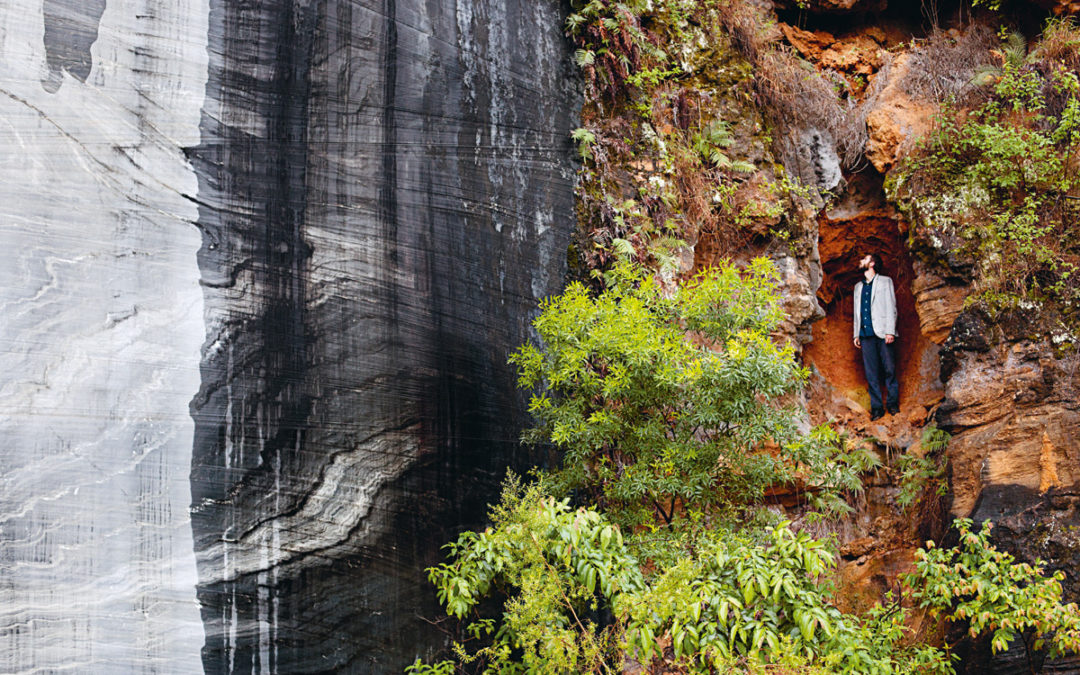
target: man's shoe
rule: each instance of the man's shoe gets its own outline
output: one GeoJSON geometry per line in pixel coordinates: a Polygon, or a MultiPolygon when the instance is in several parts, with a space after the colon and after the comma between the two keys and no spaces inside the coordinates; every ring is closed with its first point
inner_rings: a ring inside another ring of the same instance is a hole
{"type": "Polygon", "coordinates": [[[879,408],[875,408],[871,410],[870,420],[874,421],[884,416],[884,411],[879,408]]]}
{"type": "Polygon", "coordinates": [[[900,412],[898,404],[892,403],[887,406],[888,413],[891,415],[896,415],[900,412]]]}

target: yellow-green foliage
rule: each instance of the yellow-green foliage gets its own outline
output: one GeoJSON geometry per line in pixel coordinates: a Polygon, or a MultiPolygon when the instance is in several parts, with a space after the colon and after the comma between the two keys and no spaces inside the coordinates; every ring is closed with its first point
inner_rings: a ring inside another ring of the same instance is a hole
{"type": "Polygon", "coordinates": [[[459,669],[487,673],[620,673],[628,659],[682,673],[845,673],[888,674],[950,672],[947,656],[931,648],[902,648],[905,612],[897,603],[879,607],[864,617],[843,614],[830,605],[826,576],[834,562],[825,545],[783,523],[761,530],[715,532],[701,539],[679,560],[644,574],[631,542],[623,538],[619,528],[593,509],[575,508],[546,494],[541,484],[525,489],[512,480],[492,515],[492,526],[479,533],[467,532],[449,547],[449,561],[428,571],[449,614],[465,620],[469,641],[455,645],[455,660],[428,665],[417,662],[407,671],[419,675],[446,675],[459,669]],[[494,613],[482,601],[493,596],[506,599],[494,613]]]}
{"type": "MultiPolygon", "coordinates": [[[[455,660],[411,667],[413,675],[446,675],[459,669],[498,674],[617,673],[631,660],[683,673],[953,673],[951,655],[928,645],[904,646],[906,605],[890,596],[864,616],[845,615],[828,602],[833,556],[826,545],[782,522],[763,527],[769,511],[752,505],[764,486],[786,480],[797,472],[824,489],[852,489],[864,464],[835,454],[835,446],[798,435],[790,412],[771,404],[769,398],[792,390],[802,375],[786,351],[766,337],[779,318],[770,263],[759,260],[743,275],[728,266],[667,292],[634,267],[619,264],[607,276],[608,290],[592,297],[580,284],[546,303],[536,325],[543,346],[524,346],[514,357],[526,387],[546,383],[531,402],[539,423],[532,436],[556,443],[565,451],[563,467],[553,474],[556,491],[574,489],[577,496],[603,506],[573,508],[568,497],[552,492],[546,479],[526,489],[511,480],[485,531],[464,533],[449,547],[449,561],[428,570],[448,614],[464,621],[468,639],[455,647],[455,660]],[[780,444],[779,453],[761,453],[756,446],[767,438],[780,444]]],[[[1035,649],[1046,635],[1055,651],[1080,649],[1080,621],[1075,606],[1061,604],[1060,574],[1044,578],[1040,562],[1026,566],[988,544],[989,528],[971,534],[969,521],[959,521],[961,544],[956,550],[929,546],[917,555],[916,572],[906,578],[910,599],[952,621],[969,621],[973,635],[992,632],[992,647],[999,651],[1015,637],[1030,638],[1035,649]]],[[[930,435],[930,451],[945,441],[930,435]]]]}
{"type": "Polygon", "coordinates": [[[466,532],[448,546],[450,561],[428,570],[441,602],[452,617],[471,619],[467,630],[477,641],[487,639],[488,645],[470,652],[460,645],[457,650],[460,660],[481,663],[487,672],[571,673],[609,671],[617,661],[618,635],[613,626],[597,626],[596,610],[618,608],[624,595],[639,592],[645,584],[636,560],[629,553],[618,528],[592,509],[571,509],[568,499],[558,500],[546,495],[539,485],[524,490],[516,481],[509,481],[500,504],[492,510],[492,526],[481,532],[466,532]],[[498,621],[473,614],[481,600],[498,590],[508,596],[498,621]]]}
{"type": "MultiPolygon", "coordinates": [[[[830,604],[827,578],[834,560],[825,545],[783,523],[761,530],[717,530],[701,537],[680,559],[643,571],[634,546],[602,513],[550,497],[541,484],[526,488],[511,480],[485,531],[465,533],[449,546],[449,561],[428,571],[449,614],[467,621],[468,642],[455,645],[456,660],[427,665],[417,662],[407,671],[416,675],[447,675],[460,669],[486,673],[568,674],[621,672],[628,660],[681,673],[845,673],[875,675],[951,674],[955,658],[945,649],[923,645],[905,646],[907,608],[890,594],[863,617],[842,613],[830,604]],[[484,599],[504,598],[501,610],[489,603],[482,612],[484,599]]],[[[916,571],[905,578],[906,597],[947,620],[967,622],[971,636],[990,635],[992,650],[1001,652],[1017,637],[1037,651],[1047,643],[1052,653],[1080,651],[1080,617],[1074,604],[1061,604],[1061,573],[1044,576],[1041,562],[1025,565],[989,544],[989,522],[976,534],[969,520],[959,520],[960,544],[956,549],[940,549],[931,542],[916,554],[916,571]]]]}
{"type": "Polygon", "coordinates": [[[960,546],[942,550],[929,541],[926,548],[916,553],[916,572],[909,580],[914,601],[934,614],[955,622],[967,622],[971,637],[992,632],[991,647],[994,652],[1004,651],[1015,638],[1022,638],[1029,649],[1040,650],[1048,640],[1051,654],[1080,653],[1080,613],[1075,603],[1061,604],[1063,573],[1056,572],[1048,578],[1043,575],[1043,562],[1037,559],[1034,564],[1020,563],[1010,554],[995,549],[990,542],[992,523],[986,521],[979,532],[973,532],[971,519],[960,519],[954,522],[960,533],[960,546]]]}
{"type": "Polygon", "coordinates": [[[912,247],[933,262],[945,261],[953,273],[970,273],[987,298],[1051,299],[1067,310],[1080,300],[1080,68],[1080,32],[1069,22],[1058,21],[1050,23],[1039,43],[1027,54],[1023,40],[1013,35],[1003,47],[1000,67],[982,72],[984,103],[970,108],[955,102],[945,106],[936,129],[891,177],[886,188],[912,222],[912,247]]]}
{"type": "Polygon", "coordinates": [[[828,585],[823,582],[835,564],[825,545],[802,532],[793,532],[786,521],[757,534],[765,541],[755,541],[745,533],[723,532],[703,540],[693,554],[659,572],[643,592],[624,598],[629,611],[625,632],[627,650],[646,663],[659,655],[659,636],[663,635],[673,650],[673,662],[689,673],[753,672],[765,664],[796,666],[799,673],[821,666],[825,672],[885,675],[950,671],[949,658],[931,647],[901,648],[906,612],[897,602],[877,607],[864,617],[844,614],[829,604],[828,585]]]}
{"type": "Polygon", "coordinates": [[[627,647],[647,663],[660,653],[656,637],[670,634],[674,657],[700,667],[717,666],[743,654],[757,661],[762,655],[788,650],[794,651],[811,650],[839,631],[849,630],[840,612],[825,604],[817,579],[833,565],[832,556],[821,543],[810,539],[805,533],[793,533],[786,522],[769,530],[767,547],[729,532],[723,539],[703,541],[695,555],[683,558],[658,574],[649,589],[628,601],[627,647]]]}
{"type": "Polygon", "coordinates": [[[690,510],[714,514],[723,507],[736,508],[759,501],[766,487],[791,480],[797,469],[825,491],[857,489],[858,456],[836,455],[835,439],[824,431],[807,437],[798,433],[796,413],[782,398],[797,391],[805,377],[790,347],[780,347],[769,337],[783,316],[775,292],[775,272],[770,261],[758,258],[743,272],[730,265],[708,270],[668,293],[638,269],[622,263],[607,277],[608,288],[594,297],[584,285],[573,283],[562,295],[546,300],[534,324],[540,343],[522,346],[510,360],[518,366],[521,387],[537,389],[529,405],[537,425],[523,437],[530,442],[551,443],[564,452],[563,466],[551,475],[558,491],[576,490],[607,507],[612,518],[624,526],[670,526],[690,510]],[[778,453],[764,452],[765,443],[782,449],[778,453]]]}

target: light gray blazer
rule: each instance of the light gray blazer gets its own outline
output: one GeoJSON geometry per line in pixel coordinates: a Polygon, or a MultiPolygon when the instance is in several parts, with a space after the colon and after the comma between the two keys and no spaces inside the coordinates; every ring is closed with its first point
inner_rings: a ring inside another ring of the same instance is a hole
{"type": "MultiPolygon", "coordinates": [[[[892,279],[886,276],[879,274],[873,279],[871,297],[871,319],[875,334],[883,340],[887,334],[897,336],[896,327],[897,314],[894,287],[892,279]]],[[[854,305],[854,338],[859,338],[861,323],[861,299],[863,282],[859,281],[855,286],[854,305]]]]}

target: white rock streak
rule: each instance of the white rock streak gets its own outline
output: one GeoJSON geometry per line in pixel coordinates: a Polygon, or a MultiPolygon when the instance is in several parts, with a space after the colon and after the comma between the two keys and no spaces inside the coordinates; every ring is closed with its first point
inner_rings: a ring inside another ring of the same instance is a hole
{"type": "Polygon", "coordinates": [[[181,149],[199,144],[199,121],[207,74],[207,0],[108,0],[98,23],[86,82],[65,72],[48,84],[43,0],[5,0],[0,11],[0,387],[0,672],[199,672],[203,632],[195,596],[196,575],[189,516],[193,424],[187,408],[199,385],[200,346],[205,335],[198,265],[197,180],[181,149]]]}

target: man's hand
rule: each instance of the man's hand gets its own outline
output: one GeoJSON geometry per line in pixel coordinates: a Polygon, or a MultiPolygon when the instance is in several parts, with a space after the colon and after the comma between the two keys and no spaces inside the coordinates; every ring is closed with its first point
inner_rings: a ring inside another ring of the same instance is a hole
{"type": "Polygon", "coordinates": [[[857,348],[861,348],[861,343],[860,338],[856,337],[855,339],[854,337],[854,346],[857,348]]]}
{"type": "Polygon", "coordinates": [[[885,343],[888,344],[892,344],[894,341],[894,335],[888,333],[885,337],[885,343]]]}

